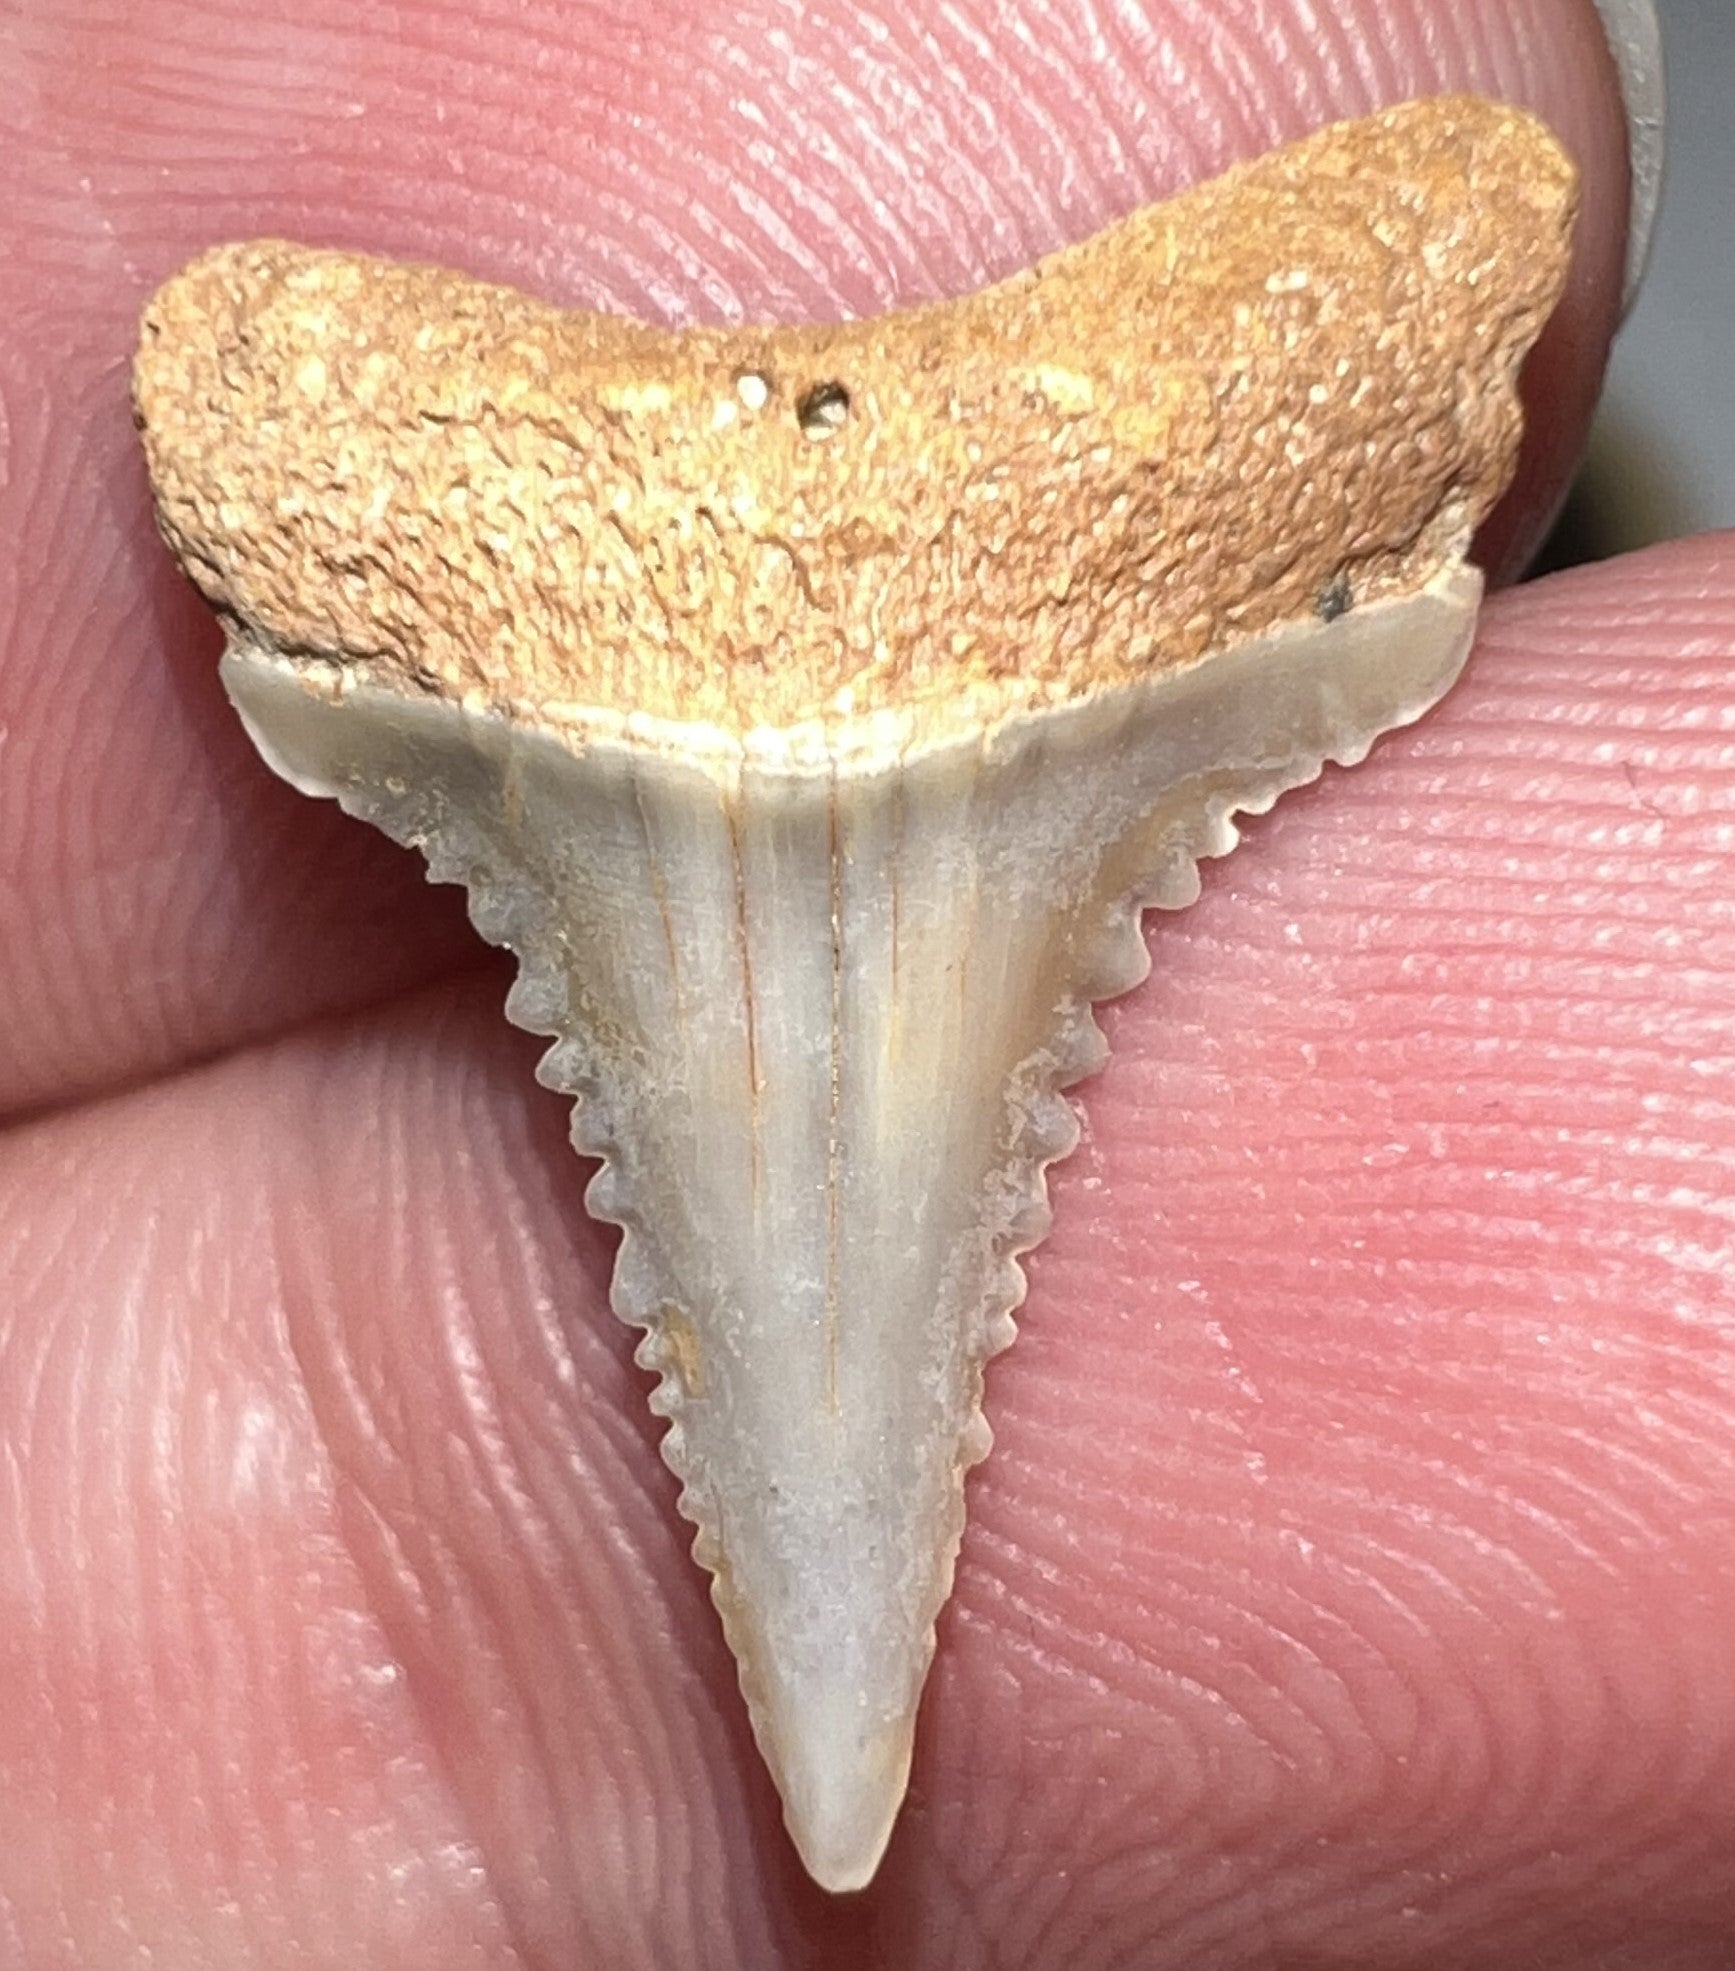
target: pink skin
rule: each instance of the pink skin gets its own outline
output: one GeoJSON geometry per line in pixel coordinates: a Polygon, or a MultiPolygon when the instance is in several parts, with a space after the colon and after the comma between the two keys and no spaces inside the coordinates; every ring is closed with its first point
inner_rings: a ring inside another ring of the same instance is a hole
{"type": "Polygon", "coordinates": [[[1586,167],[1586,217],[1570,309],[1530,371],[1536,442],[1490,546],[1504,565],[1535,537],[1579,446],[1613,317],[1626,199],[1619,107],[1588,0],[1147,0],[883,5],[651,0],[360,8],[63,0],[0,29],[0,120],[17,132],[0,205],[10,292],[0,323],[0,994],[0,1673],[0,1967],[780,1967],[1601,1967],[1718,1971],[1735,1936],[1735,1312],[1728,1283],[1735,865],[1735,540],[1690,542],[1499,597],[1465,684],[1430,722],[1257,822],[1187,916],[1152,921],[1153,979],[1105,1015],[1116,1059],[1085,1091],[1086,1144],[1055,1176],[1056,1233],[1034,1261],[1021,1342],[992,1375],[998,1450],[980,1475],[903,1821],[874,1889],[840,1906],[807,1885],[782,1836],[606,1287],[611,1239],[585,1220],[563,1115],[497,1011],[507,976],[408,859],[268,779],[220,701],[213,630],[153,539],[123,403],[131,320],[152,282],[209,239],[272,230],[446,258],[576,300],[671,318],[875,307],[964,287],[1313,121],[1444,85],[1500,89],[1548,113],[1586,167]]]}

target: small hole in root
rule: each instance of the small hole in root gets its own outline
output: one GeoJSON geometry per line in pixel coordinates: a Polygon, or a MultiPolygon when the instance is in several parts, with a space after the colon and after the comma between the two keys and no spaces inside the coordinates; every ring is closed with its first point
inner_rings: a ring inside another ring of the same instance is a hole
{"type": "Polygon", "coordinates": [[[799,400],[797,412],[802,431],[807,437],[815,439],[827,437],[842,427],[850,413],[850,395],[842,383],[829,381],[811,387],[799,400]]]}

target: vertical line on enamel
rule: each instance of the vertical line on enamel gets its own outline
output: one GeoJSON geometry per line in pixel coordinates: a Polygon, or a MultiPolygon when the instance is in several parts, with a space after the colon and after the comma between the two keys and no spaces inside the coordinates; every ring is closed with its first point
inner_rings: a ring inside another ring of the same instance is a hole
{"type": "Polygon", "coordinates": [[[751,955],[744,864],[739,828],[739,814],[732,798],[724,798],[724,818],[729,840],[735,892],[736,935],[741,971],[745,1029],[746,1062],[749,1099],[749,1144],[751,1196],[755,1217],[760,1210],[762,1195],[762,1143],[763,1123],[761,1103],[763,1084],[758,1052],[757,1011],[751,955]]]}
{"type": "Polygon", "coordinates": [[[828,1407],[834,1415],[838,1412],[839,1293],[838,1280],[841,1075],[842,949],[841,869],[837,772],[833,762],[828,797],[829,893],[831,940],[830,1069],[827,1166],[827,1254],[826,1305],[828,1372],[828,1407]]]}
{"type": "Polygon", "coordinates": [[[672,995],[678,1026],[684,1026],[684,1001],[677,945],[667,885],[659,860],[648,814],[644,804],[643,791],[636,767],[629,773],[634,803],[645,842],[647,867],[652,891],[661,919],[669,960],[672,995]]]}
{"type": "Polygon", "coordinates": [[[893,836],[889,867],[890,889],[890,1014],[887,1031],[895,1034],[898,1016],[898,999],[901,929],[901,863],[905,839],[907,798],[904,774],[904,759],[900,756],[895,774],[893,804],[893,836]]]}

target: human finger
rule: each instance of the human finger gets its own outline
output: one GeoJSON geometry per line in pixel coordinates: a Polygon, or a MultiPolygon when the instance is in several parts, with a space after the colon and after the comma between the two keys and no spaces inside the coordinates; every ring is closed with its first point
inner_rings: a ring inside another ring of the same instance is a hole
{"type": "Polygon", "coordinates": [[[1533,104],[1579,157],[1586,207],[1568,299],[1529,369],[1531,434],[1518,484],[1486,538],[1502,566],[1535,537],[1577,454],[1616,310],[1626,215],[1625,146],[1614,74],[1590,0],[1369,1],[1030,0],[1023,7],[836,0],[790,12],[772,0],[591,0],[585,7],[419,6],[380,16],[329,0],[274,14],[230,0],[153,0],[125,11],[74,0],[15,21],[9,42],[12,138],[0,233],[13,284],[0,335],[8,469],[0,490],[0,849],[8,936],[0,943],[0,1109],[43,1104],[173,1067],[314,1015],[378,998],[465,962],[472,948],[452,898],[425,894],[407,861],[275,785],[251,757],[214,680],[217,635],[155,537],[126,407],[126,368],[140,305],[156,281],[212,239],[281,232],[456,263],[574,304],[666,321],[877,310],[975,287],[1116,216],[1321,122],[1436,89],[1479,89],[1533,104]]]}

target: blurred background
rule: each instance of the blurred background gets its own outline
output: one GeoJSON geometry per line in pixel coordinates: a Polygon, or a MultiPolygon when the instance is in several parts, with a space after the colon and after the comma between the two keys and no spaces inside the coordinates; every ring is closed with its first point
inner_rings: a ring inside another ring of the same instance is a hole
{"type": "Polygon", "coordinates": [[[1615,348],[1586,462],[1541,565],[1560,566],[1735,522],[1735,0],[1658,0],[1668,83],[1668,137],[1663,199],[1646,283],[1615,348]]]}

